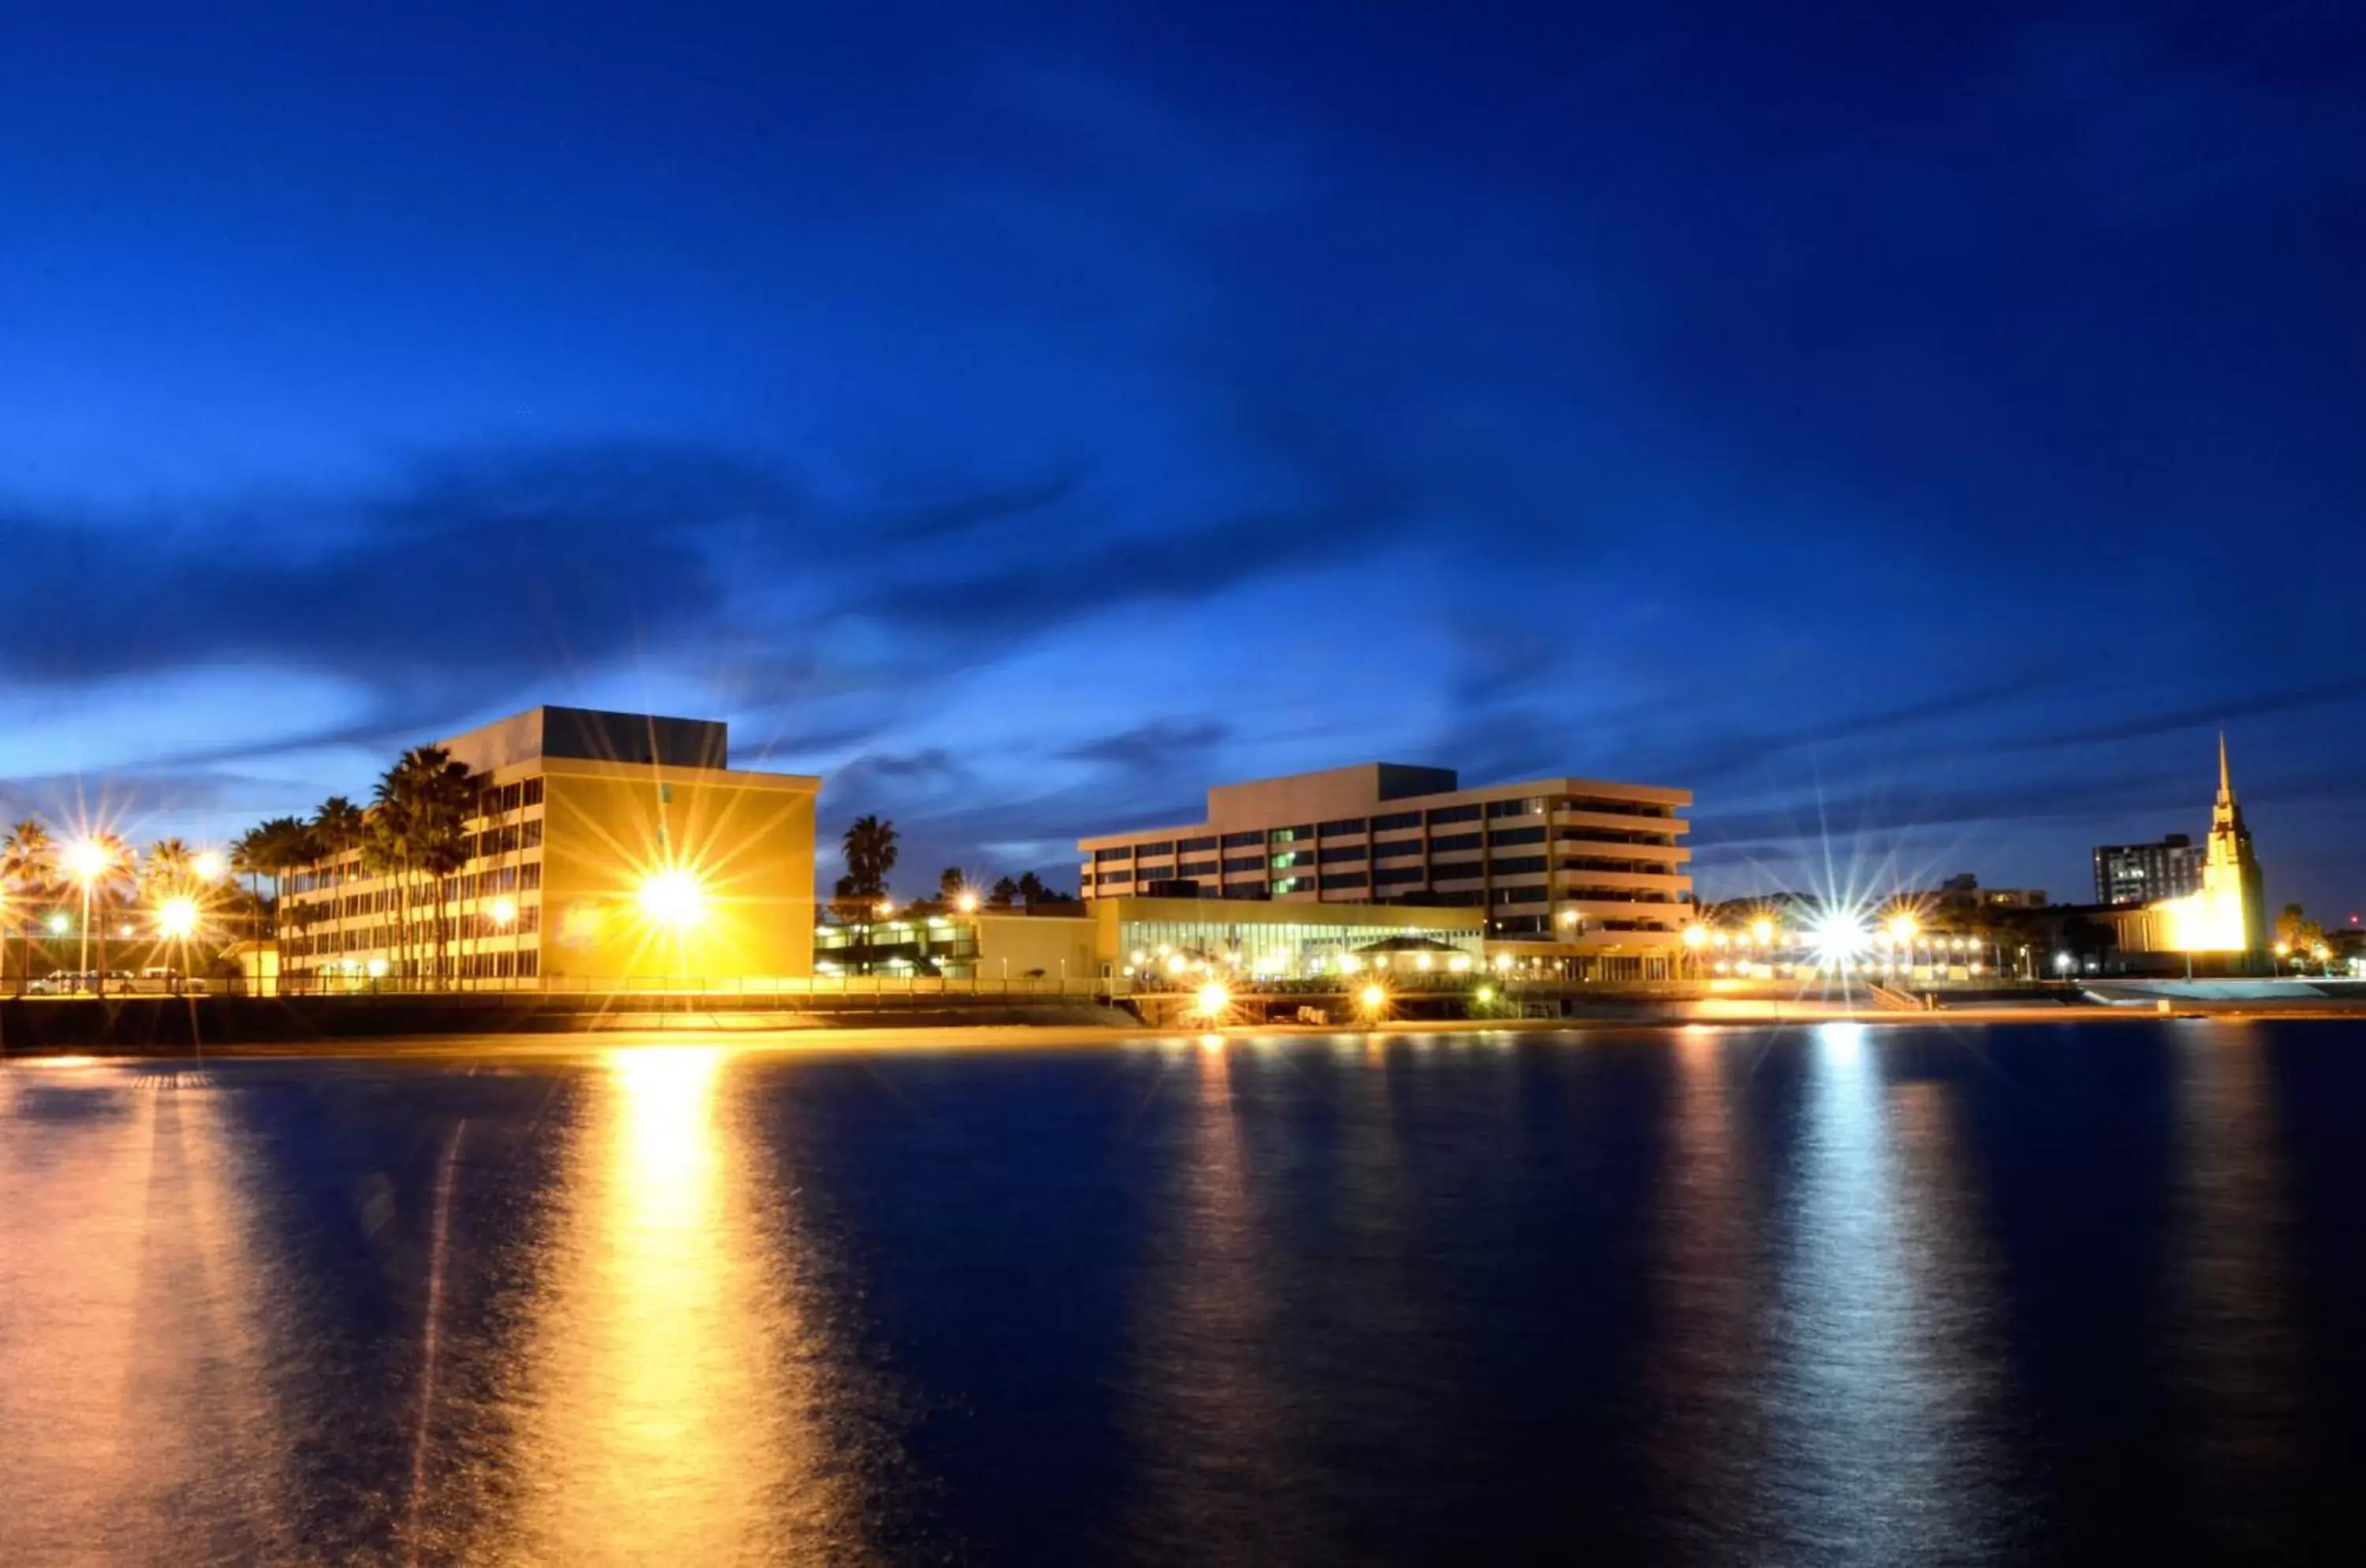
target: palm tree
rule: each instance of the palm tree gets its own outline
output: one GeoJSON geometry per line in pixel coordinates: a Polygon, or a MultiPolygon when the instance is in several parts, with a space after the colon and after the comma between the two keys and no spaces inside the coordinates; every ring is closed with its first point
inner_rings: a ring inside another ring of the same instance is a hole
{"type": "MultiPolygon", "coordinates": [[[[361,869],[368,875],[390,883],[400,895],[409,866],[408,848],[398,812],[382,805],[366,816],[361,840],[361,869]]],[[[398,923],[395,943],[398,964],[407,961],[406,928],[398,923]]]]}
{"type": "MultiPolygon", "coordinates": [[[[284,918],[287,912],[285,899],[287,879],[317,856],[309,823],[299,818],[284,816],[265,820],[241,837],[231,847],[232,865],[254,879],[270,877],[274,888],[269,902],[276,976],[285,976],[284,918]]],[[[259,908],[262,903],[259,890],[256,894],[259,908]]]]}
{"type": "Polygon", "coordinates": [[[0,892],[26,906],[19,915],[23,929],[24,957],[19,977],[19,995],[29,980],[33,941],[33,903],[54,896],[56,886],[56,846],[44,823],[29,817],[16,823],[0,845],[0,892]]]}
{"type": "Polygon", "coordinates": [[[876,900],[887,895],[887,877],[898,861],[897,836],[893,823],[866,813],[849,826],[841,840],[847,874],[839,889],[843,896],[876,900]]]}
{"type": "Polygon", "coordinates": [[[466,859],[458,853],[467,818],[476,798],[468,769],[440,747],[424,746],[411,749],[383,775],[377,788],[377,807],[385,822],[383,849],[399,869],[405,948],[409,943],[409,913],[413,877],[422,874],[435,878],[434,974],[440,984],[444,967],[445,881],[466,859]]]}

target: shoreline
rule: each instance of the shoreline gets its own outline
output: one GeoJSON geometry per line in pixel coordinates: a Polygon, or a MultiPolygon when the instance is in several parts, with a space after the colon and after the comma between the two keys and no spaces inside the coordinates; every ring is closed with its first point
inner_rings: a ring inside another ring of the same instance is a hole
{"type": "Polygon", "coordinates": [[[183,1064],[218,1060],[347,1060],[585,1059],[616,1050],[713,1046],[751,1053],[807,1054],[1090,1048],[1121,1044],[1187,1047],[1307,1039],[1365,1039],[1809,1029],[1836,1023],[1909,1028],[2191,1021],[2246,1024],[2267,1021],[2360,1021],[2366,1015],[2356,1009],[2191,1009],[2170,1013],[2128,1008],[2065,1006],[1964,1009],[1924,1011],[1825,1009],[1810,1012],[1801,1004],[1795,1008],[1730,1016],[1400,1021],[1350,1027],[1296,1024],[1240,1025],[1211,1030],[1050,1023],[901,1027],[679,1027],[468,1034],[428,1034],[162,1047],[136,1043],[71,1046],[8,1053],[0,1066],[100,1066],[148,1062],[183,1064]]]}

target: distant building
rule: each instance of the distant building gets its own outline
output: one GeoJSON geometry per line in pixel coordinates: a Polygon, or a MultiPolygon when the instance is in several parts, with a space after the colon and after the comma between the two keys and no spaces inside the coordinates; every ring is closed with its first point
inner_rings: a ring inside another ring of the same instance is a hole
{"type": "Polygon", "coordinates": [[[1984,918],[2004,910],[2038,908],[2048,905],[2045,889],[1981,887],[1972,873],[1963,873],[1947,878],[1937,889],[1914,896],[1913,902],[1933,919],[1953,924],[1976,925],[1984,918]]]}
{"type": "Polygon", "coordinates": [[[814,829],[817,778],[731,769],[724,723],[544,705],[440,742],[469,773],[471,796],[455,863],[444,876],[389,874],[351,849],[287,877],[282,942],[290,987],[572,986],[682,985],[809,975],[814,925],[814,829]]]}
{"type": "Polygon", "coordinates": [[[2206,848],[2193,844],[2187,834],[2170,834],[2157,842],[2097,846],[2092,852],[2095,900],[2098,904],[2129,906],[2189,896],[2201,890],[2206,848]]]}
{"type": "Polygon", "coordinates": [[[1451,770],[1376,762],[1212,788],[1204,822],[1080,839],[1082,893],[1088,900],[1148,896],[1298,904],[1406,904],[1483,910],[1490,942],[1519,944],[1521,954],[1554,964],[1573,977],[1645,977],[1666,974],[1692,913],[1686,790],[1560,778],[1464,790],[1451,770]]]}

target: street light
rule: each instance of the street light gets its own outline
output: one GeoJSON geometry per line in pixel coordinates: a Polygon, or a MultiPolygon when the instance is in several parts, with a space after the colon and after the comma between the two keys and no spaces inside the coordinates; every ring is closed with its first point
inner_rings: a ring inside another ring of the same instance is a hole
{"type": "MultiPolygon", "coordinates": [[[[107,871],[111,860],[107,848],[94,840],[84,838],[66,845],[62,856],[62,865],[80,884],[82,898],[82,933],[78,968],[82,976],[89,976],[90,903],[94,883],[107,871]]],[[[104,980],[102,976],[96,984],[97,994],[103,995],[104,980]]]]}
{"type": "Polygon", "coordinates": [[[228,873],[228,863],[225,855],[220,851],[208,850],[196,854],[191,863],[192,871],[198,880],[208,883],[220,882],[228,873]]]}
{"type": "Polygon", "coordinates": [[[979,897],[974,890],[964,889],[955,898],[955,907],[958,912],[965,915],[976,913],[980,906],[979,897]]]}
{"type": "Polygon", "coordinates": [[[175,943],[176,962],[174,971],[173,989],[178,991],[186,975],[186,944],[198,927],[200,912],[196,900],[185,895],[176,895],[164,899],[157,910],[157,928],[160,934],[175,943]]]}
{"type": "Polygon", "coordinates": [[[1220,982],[1211,981],[1199,987],[1195,997],[1196,1010],[1201,1018],[1212,1023],[1221,1021],[1231,1006],[1232,997],[1228,988],[1220,982]]]}
{"type": "Polygon", "coordinates": [[[1752,942],[1755,945],[1763,947],[1771,945],[1774,933],[1774,922],[1769,919],[1762,916],[1752,922],[1750,930],[1752,942]]]}
{"type": "Polygon", "coordinates": [[[695,874],[684,868],[671,867],[651,874],[644,879],[637,893],[642,912],[655,923],[678,931],[695,925],[704,914],[704,892],[695,874]]]}

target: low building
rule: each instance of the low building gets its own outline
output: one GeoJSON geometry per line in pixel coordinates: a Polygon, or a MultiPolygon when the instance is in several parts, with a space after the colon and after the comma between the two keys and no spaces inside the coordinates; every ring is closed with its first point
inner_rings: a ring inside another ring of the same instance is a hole
{"type": "Polygon", "coordinates": [[[1448,973],[1473,971],[1487,960],[1486,915],[1478,908],[1120,897],[1097,899],[1092,904],[1097,953],[1103,975],[1151,978],[1190,972],[1201,964],[1253,978],[1303,979],[1403,965],[1448,973]]]}
{"type": "Polygon", "coordinates": [[[1464,790],[1452,770],[1378,762],[1211,788],[1204,821],[1080,839],[1082,893],[1087,899],[1175,897],[1295,906],[1406,905],[1482,910],[1488,939],[1571,977],[1649,977],[1668,974],[1693,911],[1684,812],[1693,798],[1685,790],[1565,777],[1464,790]]]}
{"type": "Polygon", "coordinates": [[[816,931],[815,966],[817,975],[937,977],[953,981],[1157,980],[1215,971],[1249,979],[1300,980],[1392,969],[1473,973],[1488,959],[1484,913],[1474,908],[1286,903],[1121,897],[1055,909],[906,912],[866,922],[826,923],[816,931]]]}
{"type": "Polygon", "coordinates": [[[473,799],[448,875],[393,875],[351,847],[287,878],[282,940],[289,988],[350,986],[693,986],[807,976],[813,964],[815,777],[732,769],[725,723],[544,705],[443,741],[440,747],[468,770],[473,799]]]}
{"type": "Polygon", "coordinates": [[[2167,898],[2185,897],[2201,891],[2206,850],[2180,832],[2149,843],[2097,846],[2092,852],[2095,902],[2104,905],[2141,905],[2167,898]]]}
{"type": "Polygon", "coordinates": [[[1098,924],[1082,904],[1046,909],[1008,909],[990,907],[973,911],[905,912],[868,921],[827,923],[816,928],[814,965],[817,976],[899,976],[965,981],[1067,980],[1093,978],[1102,974],[1097,943],[1098,924]]]}

